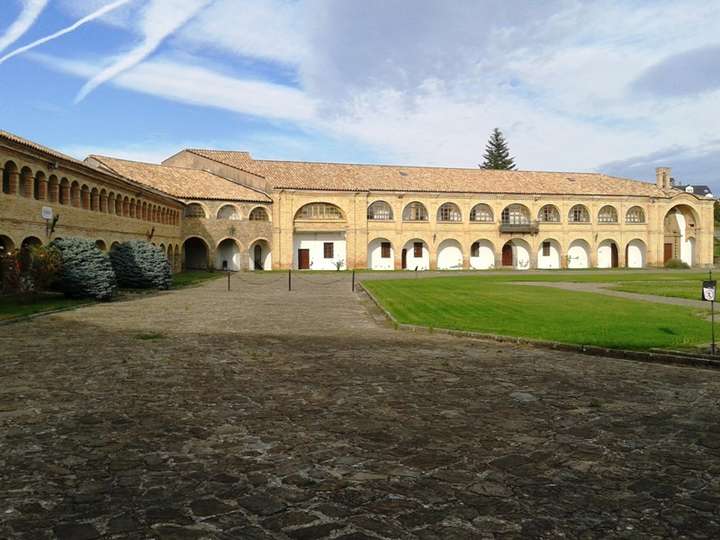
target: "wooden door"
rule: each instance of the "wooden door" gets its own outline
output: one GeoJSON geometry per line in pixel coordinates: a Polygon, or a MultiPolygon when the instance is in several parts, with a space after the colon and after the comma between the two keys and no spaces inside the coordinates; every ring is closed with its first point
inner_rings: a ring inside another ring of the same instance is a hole
{"type": "Polygon", "coordinates": [[[671,259],[673,258],[673,244],[671,243],[664,243],[664,262],[666,262],[671,259]]]}
{"type": "Polygon", "coordinates": [[[502,251],[502,266],[513,266],[513,258],[512,245],[508,243],[503,246],[502,251]]]}
{"type": "Polygon", "coordinates": [[[617,245],[615,243],[611,243],[611,266],[612,268],[616,268],[619,266],[618,253],[617,245]]]}
{"type": "Polygon", "coordinates": [[[298,249],[298,268],[301,270],[310,268],[310,262],[309,249],[298,249]]]}
{"type": "Polygon", "coordinates": [[[407,249],[403,249],[401,255],[401,267],[402,269],[406,269],[407,267],[407,249]]]}

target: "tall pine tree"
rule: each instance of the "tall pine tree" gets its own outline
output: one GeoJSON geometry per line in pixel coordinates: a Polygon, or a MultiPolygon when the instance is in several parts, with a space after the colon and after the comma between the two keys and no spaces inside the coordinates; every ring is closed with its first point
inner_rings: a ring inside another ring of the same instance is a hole
{"type": "Polygon", "coordinates": [[[484,156],[484,162],[479,166],[484,169],[509,170],[513,170],[516,166],[514,161],[514,157],[511,157],[507,143],[501,131],[496,127],[492,133],[487,144],[484,156]]]}

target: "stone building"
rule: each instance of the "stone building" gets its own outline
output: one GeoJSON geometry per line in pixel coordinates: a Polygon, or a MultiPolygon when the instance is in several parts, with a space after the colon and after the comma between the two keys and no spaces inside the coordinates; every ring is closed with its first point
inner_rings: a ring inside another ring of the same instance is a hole
{"type": "Polygon", "coordinates": [[[31,236],[41,241],[45,223],[40,217],[41,206],[49,206],[62,216],[54,234],[75,234],[101,240],[105,246],[124,238],[149,237],[145,221],[154,228],[153,241],[167,249],[176,267],[238,270],[371,268],[377,270],[472,269],[506,268],[527,269],[640,267],[660,266],[673,257],[696,267],[713,264],[713,199],[673,187],[669,168],[658,168],[655,184],[592,173],[542,172],[254,160],[247,152],[186,149],[157,165],[93,155],[82,162],[0,131],[0,164],[3,168],[3,194],[0,198],[0,242],[15,246],[31,236]],[[64,204],[39,187],[34,191],[28,187],[50,178],[70,189],[64,204]]]}

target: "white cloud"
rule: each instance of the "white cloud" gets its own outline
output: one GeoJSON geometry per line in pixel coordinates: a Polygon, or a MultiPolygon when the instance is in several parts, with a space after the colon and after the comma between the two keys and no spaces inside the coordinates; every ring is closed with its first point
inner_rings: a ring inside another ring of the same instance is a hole
{"type": "Polygon", "coordinates": [[[19,16],[8,28],[4,34],[0,36],[0,51],[5,49],[24,35],[32,26],[42,13],[49,0],[22,0],[22,9],[19,16]]]}
{"type": "Polygon", "coordinates": [[[189,2],[185,0],[153,0],[144,10],[140,26],[144,36],[142,43],[119,57],[110,65],[106,67],[92,77],[81,89],[76,98],[76,102],[81,101],[91,92],[99,86],[111,80],[127,70],[137,65],[155,51],[166,38],[185,24],[201,10],[209,4],[211,0],[196,0],[189,2]]]}

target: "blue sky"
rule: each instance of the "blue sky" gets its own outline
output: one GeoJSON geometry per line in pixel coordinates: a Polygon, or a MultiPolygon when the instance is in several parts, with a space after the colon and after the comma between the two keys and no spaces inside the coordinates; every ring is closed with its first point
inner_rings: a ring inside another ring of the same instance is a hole
{"type": "Polygon", "coordinates": [[[91,152],[156,162],[187,146],[246,150],[261,158],[467,166],[479,164],[488,134],[496,125],[504,131],[520,169],[602,171],[650,181],[656,166],[671,166],[678,181],[709,183],[720,193],[720,39],[717,35],[719,2],[608,1],[396,0],[5,0],[0,15],[0,127],[82,158],[91,152]],[[36,46],[32,43],[67,28],[69,32],[36,46]]]}

